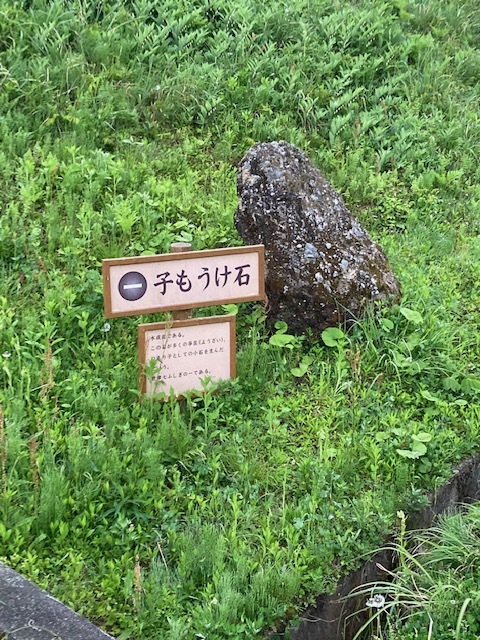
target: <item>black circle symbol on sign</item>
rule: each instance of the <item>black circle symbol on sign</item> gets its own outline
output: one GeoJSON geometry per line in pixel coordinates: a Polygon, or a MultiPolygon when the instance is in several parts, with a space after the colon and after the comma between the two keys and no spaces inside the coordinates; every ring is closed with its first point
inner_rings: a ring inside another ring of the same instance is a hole
{"type": "Polygon", "coordinates": [[[119,282],[118,288],[121,296],[128,301],[134,301],[140,299],[145,294],[147,287],[147,282],[144,276],[138,272],[132,271],[123,275],[119,282]]]}

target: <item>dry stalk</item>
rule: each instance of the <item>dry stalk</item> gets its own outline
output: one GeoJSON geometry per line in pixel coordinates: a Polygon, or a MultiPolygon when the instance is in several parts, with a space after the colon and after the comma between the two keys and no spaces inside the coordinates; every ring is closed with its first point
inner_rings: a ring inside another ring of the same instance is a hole
{"type": "Polygon", "coordinates": [[[50,391],[54,387],[53,368],[53,355],[52,351],[51,340],[49,340],[47,346],[44,357],[45,370],[42,379],[41,399],[47,397],[50,391]]]}
{"type": "Polygon", "coordinates": [[[141,601],[142,589],[142,581],[141,568],[138,553],[135,558],[135,562],[133,583],[134,589],[133,602],[133,606],[137,614],[139,613],[141,601]]]}
{"type": "Polygon", "coordinates": [[[3,406],[0,405],[0,462],[1,484],[1,489],[2,493],[5,493],[7,486],[7,481],[6,464],[8,452],[8,446],[7,435],[5,429],[5,422],[3,406]]]}
{"type": "Polygon", "coordinates": [[[38,443],[37,439],[35,435],[30,438],[29,445],[30,466],[31,472],[35,498],[35,502],[37,504],[40,487],[40,476],[38,468],[37,452],[38,448],[38,443]]]}
{"type": "Polygon", "coordinates": [[[357,382],[361,382],[361,364],[362,356],[359,345],[357,342],[355,351],[351,350],[347,351],[346,356],[349,362],[355,378],[357,382]]]}

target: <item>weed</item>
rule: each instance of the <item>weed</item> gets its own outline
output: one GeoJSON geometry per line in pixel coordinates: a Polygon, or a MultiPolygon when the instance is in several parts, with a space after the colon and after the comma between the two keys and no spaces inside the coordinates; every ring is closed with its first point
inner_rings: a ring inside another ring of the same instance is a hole
{"type": "MultiPolygon", "coordinates": [[[[318,592],[328,590],[393,528],[396,510],[413,511],[424,503],[425,492],[441,484],[456,461],[479,448],[479,298],[478,43],[480,19],[476,2],[466,1],[270,2],[247,0],[237,7],[223,0],[112,1],[107,4],[68,0],[0,3],[0,434],[0,557],[121,638],[249,638],[283,628],[318,592]],[[238,378],[178,405],[173,399],[138,402],[135,319],[104,320],[102,296],[101,259],[168,252],[172,241],[189,241],[198,249],[240,245],[232,220],[236,205],[235,166],[251,144],[280,138],[303,147],[387,253],[404,292],[400,306],[374,308],[353,326],[329,329],[321,336],[291,336],[283,323],[269,336],[262,306],[238,305],[238,378]]],[[[457,610],[460,634],[477,604],[467,592],[457,610]]]]}
{"type": "Polygon", "coordinates": [[[358,633],[357,638],[368,629],[368,637],[389,640],[400,638],[456,638],[475,638],[478,634],[478,608],[479,604],[477,558],[479,548],[478,507],[474,505],[461,512],[440,517],[438,525],[430,530],[401,534],[398,542],[393,548],[399,559],[399,567],[390,574],[391,581],[361,586],[352,595],[370,595],[365,606],[376,608],[369,620],[358,633]],[[376,601],[379,605],[373,605],[371,601],[376,601]]]}

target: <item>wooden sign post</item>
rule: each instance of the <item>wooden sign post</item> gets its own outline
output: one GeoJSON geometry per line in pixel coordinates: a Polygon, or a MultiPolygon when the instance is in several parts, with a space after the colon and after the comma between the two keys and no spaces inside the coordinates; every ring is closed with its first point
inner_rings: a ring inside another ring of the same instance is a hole
{"type": "Polygon", "coordinates": [[[173,321],[140,325],[138,331],[141,393],[152,396],[162,392],[169,394],[172,390],[180,398],[187,390],[203,391],[202,381],[207,377],[213,381],[231,379],[236,375],[235,316],[219,316],[190,320],[190,310],[198,307],[264,299],[264,245],[190,252],[183,242],[181,247],[172,247],[174,253],[151,256],[103,260],[104,304],[106,318],[170,311],[175,312],[173,321]]]}

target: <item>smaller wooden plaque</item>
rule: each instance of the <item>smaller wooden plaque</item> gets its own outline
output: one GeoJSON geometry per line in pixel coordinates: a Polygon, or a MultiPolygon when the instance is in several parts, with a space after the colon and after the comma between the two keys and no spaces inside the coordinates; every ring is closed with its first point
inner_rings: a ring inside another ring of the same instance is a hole
{"type": "Polygon", "coordinates": [[[138,336],[140,372],[140,392],[149,396],[154,396],[163,392],[168,396],[172,390],[177,397],[182,397],[188,391],[203,392],[202,380],[208,378],[214,381],[231,379],[236,376],[235,315],[230,315],[178,321],[144,324],[138,326],[138,336]]]}

